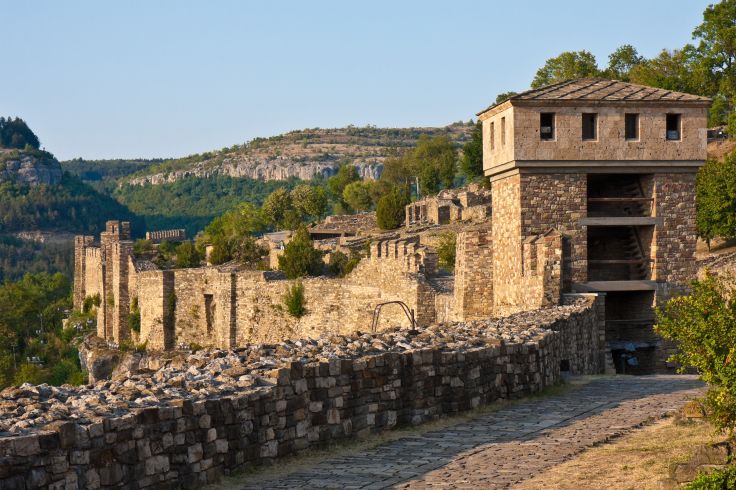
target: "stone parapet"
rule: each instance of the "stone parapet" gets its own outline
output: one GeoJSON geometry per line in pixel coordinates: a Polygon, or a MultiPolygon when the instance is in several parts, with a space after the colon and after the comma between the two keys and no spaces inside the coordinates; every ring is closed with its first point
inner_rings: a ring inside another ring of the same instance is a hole
{"type": "Polygon", "coordinates": [[[526,313],[499,322],[487,321],[430,328],[416,335],[405,329],[372,336],[363,334],[337,338],[327,342],[303,341],[273,345],[250,345],[238,350],[194,354],[179,368],[169,366],[144,376],[131,376],[123,382],[100,382],[94,387],[52,389],[27,385],[1,392],[2,403],[15,403],[20,399],[51,406],[62,398],[78,407],[71,415],[43,409],[44,416],[54,412],[59,418],[40,425],[29,410],[21,421],[6,411],[0,418],[0,429],[18,434],[0,439],[0,488],[101,488],[196,487],[213,482],[231,471],[253,465],[266,464],[311,447],[321,447],[341,439],[389,430],[395,427],[419,423],[462,412],[496,400],[518,398],[558,383],[562,365],[575,374],[599,373],[595,341],[598,310],[589,302],[526,313]],[[142,389],[157,393],[157,398],[137,396],[142,389]],[[352,356],[345,351],[347,345],[362,345],[352,356]],[[99,405],[102,395],[109,401],[99,405]]]}

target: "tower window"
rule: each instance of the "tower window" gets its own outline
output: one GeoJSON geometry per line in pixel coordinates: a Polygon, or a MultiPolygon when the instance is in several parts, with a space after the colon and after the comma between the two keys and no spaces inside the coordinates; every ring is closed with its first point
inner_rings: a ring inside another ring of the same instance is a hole
{"type": "Polygon", "coordinates": [[[506,118],[502,116],[501,121],[501,143],[502,147],[505,146],[506,138],[506,118]]]}
{"type": "Polygon", "coordinates": [[[494,122],[490,122],[490,147],[492,151],[495,147],[495,126],[494,122]]]}
{"type": "Polygon", "coordinates": [[[666,114],[666,139],[672,141],[681,139],[681,114],[666,114]]]}
{"type": "Polygon", "coordinates": [[[630,140],[639,140],[639,114],[627,113],[625,116],[625,139],[630,140]]]}
{"type": "Polygon", "coordinates": [[[540,138],[543,140],[554,140],[554,125],[555,113],[540,113],[540,138]]]}
{"type": "Polygon", "coordinates": [[[597,140],[597,114],[593,113],[582,113],[582,140],[597,140]]]}

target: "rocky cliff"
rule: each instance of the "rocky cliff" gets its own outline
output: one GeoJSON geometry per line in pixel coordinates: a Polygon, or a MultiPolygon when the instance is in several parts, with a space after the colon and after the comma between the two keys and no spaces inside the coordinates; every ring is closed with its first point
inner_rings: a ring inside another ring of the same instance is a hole
{"type": "Polygon", "coordinates": [[[62,178],[62,169],[60,164],[50,153],[38,150],[32,150],[28,151],[0,149],[0,183],[5,182],[10,182],[34,186],[43,184],[48,185],[55,185],[60,183],[62,178]]]}
{"type": "Polygon", "coordinates": [[[312,129],[297,131],[269,138],[257,138],[245,144],[175,160],[168,160],[140,172],[123,181],[134,185],[171,183],[188,176],[205,177],[224,175],[234,177],[246,177],[259,180],[285,180],[293,177],[306,180],[319,176],[332,176],[343,162],[354,164],[363,178],[376,180],[381,174],[385,159],[414,145],[422,135],[431,136],[445,135],[460,145],[469,139],[473,125],[458,123],[441,128],[384,128],[366,127],[362,128],[312,129]]]}

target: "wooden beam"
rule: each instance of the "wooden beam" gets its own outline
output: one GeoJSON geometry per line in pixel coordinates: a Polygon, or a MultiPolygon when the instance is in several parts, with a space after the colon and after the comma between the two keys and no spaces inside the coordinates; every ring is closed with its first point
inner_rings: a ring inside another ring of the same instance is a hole
{"type": "Polygon", "coordinates": [[[631,280],[627,281],[591,281],[584,283],[573,283],[573,291],[578,292],[605,292],[652,291],[656,290],[656,282],[647,280],[631,280]]]}
{"type": "Polygon", "coordinates": [[[662,218],[650,217],[587,217],[579,219],[579,224],[585,226],[647,226],[662,225],[662,218]]]}
{"type": "Polygon", "coordinates": [[[640,202],[653,201],[655,198],[641,197],[592,197],[588,198],[588,203],[601,203],[636,202],[640,202]]]}

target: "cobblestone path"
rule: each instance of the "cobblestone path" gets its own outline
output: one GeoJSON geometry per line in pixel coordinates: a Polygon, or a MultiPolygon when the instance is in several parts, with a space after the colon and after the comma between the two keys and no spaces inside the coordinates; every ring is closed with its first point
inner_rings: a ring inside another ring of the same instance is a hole
{"type": "Polygon", "coordinates": [[[245,479],[233,489],[297,489],[472,488],[476,489],[507,488],[573,457],[584,449],[604,442],[678,408],[687,400],[699,394],[703,385],[693,376],[658,375],[642,377],[617,377],[597,378],[583,386],[558,395],[524,401],[446,428],[408,436],[367,450],[340,457],[331,457],[309,468],[303,468],[277,478],[269,477],[268,472],[245,479]]]}

